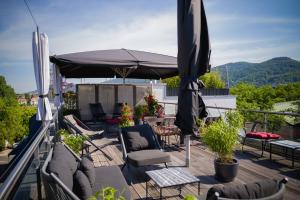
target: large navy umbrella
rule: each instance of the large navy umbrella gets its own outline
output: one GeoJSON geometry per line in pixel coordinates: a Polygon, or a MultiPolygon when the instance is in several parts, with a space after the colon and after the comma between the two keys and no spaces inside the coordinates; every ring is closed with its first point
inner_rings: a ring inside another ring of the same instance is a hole
{"type": "Polygon", "coordinates": [[[181,130],[182,134],[186,135],[190,135],[197,130],[196,122],[197,118],[201,118],[206,117],[207,114],[205,110],[205,106],[198,90],[204,85],[198,81],[198,77],[210,71],[210,66],[209,62],[210,58],[210,51],[211,53],[209,38],[207,22],[204,8],[202,0],[178,0],[178,42],[178,57],[177,57],[180,80],[180,88],[178,98],[178,109],[175,123],[181,130]]]}

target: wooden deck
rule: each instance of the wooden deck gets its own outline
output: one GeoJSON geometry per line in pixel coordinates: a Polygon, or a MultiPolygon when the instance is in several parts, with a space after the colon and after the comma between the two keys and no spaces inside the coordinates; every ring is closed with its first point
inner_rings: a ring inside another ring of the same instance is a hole
{"type": "MultiPolygon", "coordinates": [[[[295,169],[290,168],[291,164],[290,160],[287,160],[282,157],[274,155],[274,159],[276,162],[268,160],[269,154],[266,152],[263,158],[259,158],[260,151],[247,146],[245,148],[246,152],[236,151],[236,158],[238,158],[240,163],[238,175],[234,182],[225,184],[242,184],[257,181],[262,179],[273,178],[280,179],[286,176],[289,180],[285,195],[285,199],[300,199],[300,163],[295,161],[295,169]]],[[[191,166],[187,169],[193,174],[201,180],[201,190],[200,199],[206,199],[206,194],[209,188],[220,183],[214,177],[214,165],[213,167],[214,154],[198,141],[193,139],[191,149],[191,166]]],[[[129,169],[125,167],[123,173],[129,185],[133,199],[145,199],[146,192],[145,189],[146,187],[145,182],[146,178],[145,171],[157,168],[164,167],[165,166],[148,166],[144,168],[138,168],[130,167],[129,169]]],[[[110,139],[115,141],[113,145],[109,145],[103,149],[113,157],[113,161],[110,161],[100,153],[94,154],[92,155],[95,166],[104,166],[117,165],[121,167],[123,163],[121,148],[116,139],[110,139]]],[[[172,162],[168,166],[179,166],[184,167],[185,163],[185,150],[179,151],[175,149],[170,148],[166,149],[171,155],[172,162]]],[[[197,184],[184,187],[182,191],[183,196],[190,194],[197,194],[197,184]]],[[[149,192],[150,198],[157,199],[159,196],[159,190],[155,187],[153,182],[150,180],[150,188],[149,192]]],[[[163,189],[163,196],[173,196],[179,193],[175,188],[173,189],[163,189]]],[[[101,139],[94,141],[99,144],[102,143],[101,139]]],[[[178,197],[172,197],[171,199],[181,199],[178,197]]]]}

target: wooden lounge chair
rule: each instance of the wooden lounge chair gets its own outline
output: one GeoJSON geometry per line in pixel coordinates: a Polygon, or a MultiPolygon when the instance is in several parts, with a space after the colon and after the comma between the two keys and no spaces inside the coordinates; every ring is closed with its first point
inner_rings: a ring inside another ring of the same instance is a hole
{"type": "Polygon", "coordinates": [[[86,141],[94,147],[95,147],[95,150],[88,153],[90,154],[96,151],[100,151],[101,152],[110,160],[112,160],[112,158],[106,153],[101,149],[103,148],[113,143],[111,142],[113,141],[109,141],[105,144],[101,146],[96,145],[92,140],[91,138],[92,138],[96,135],[102,135],[104,131],[102,131],[96,132],[91,130],[86,126],[85,126],[87,129],[82,128],[77,122],[84,124],[81,121],[74,116],[72,115],[66,115],[68,116],[64,116],[64,121],[66,124],[69,130],[72,134],[79,134],[83,136],[87,136],[86,139],[87,139],[86,141]]]}
{"type": "Polygon", "coordinates": [[[124,128],[120,132],[120,137],[122,148],[123,154],[123,158],[125,162],[121,170],[128,164],[130,164],[136,167],[158,164],[164,163],[167,168],[167,163],[171,161],[170,155],[162,150],[156,136],[151,127],[147,124],[142,124],[144,125],[140,125],[124,128]]]}

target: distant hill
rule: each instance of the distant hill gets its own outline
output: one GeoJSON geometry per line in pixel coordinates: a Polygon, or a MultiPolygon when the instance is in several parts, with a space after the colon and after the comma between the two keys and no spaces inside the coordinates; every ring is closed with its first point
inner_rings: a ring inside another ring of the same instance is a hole
{"type": "Polygon", "coordinates": [[[254,84],[258,86],[268,84],[275,85],[292,82],[300,82],[300,62],[287,57],[277,57],[260,63],[238,62],[221,65],[214,68],[211,70],[220,72],[223,80],[227,83],[226,67],[227,65],[228,76],[230,87],[235,85],[240,82],[246,82],[254,84]]]}

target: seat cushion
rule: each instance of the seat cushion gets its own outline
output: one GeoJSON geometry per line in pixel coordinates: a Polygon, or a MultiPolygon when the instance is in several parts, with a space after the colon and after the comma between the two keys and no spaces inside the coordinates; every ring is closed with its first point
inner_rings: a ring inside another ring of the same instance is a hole
{"type": "Polygon", "coordinates": [[[246,137],[260,139],[279,139],[280,137],[280,135],[266,132],[249,132],[251,133],[247,133],[246,136],[246,137]]]}
{"type": "Polygon", "coordinates": [[[54,148],[53,155],[51,161],[50,161],[47,169],[49,173],[53,173],[70,189],[74,188],[73,187],[73,176],[77,170],[78,164],[75,158],[72,154],[64,145],[57,143],[54,148]]]}
{"type": "Polygon", "coordinates": [[[263,180],[253,183],[251,183],[243,185],[235,185],[219,186],[215,186],[209,189],[208,193],[207,194],[207,200],[212,200],[217,199],[214,194],[217,192],[220,194],[220,197],[234,199],[254,199],[266,197],[276,193],[279,189],[279,185],[278,181],[269,179],[267,180],[263,180]]]}
{"type": "Polygon", "coordinates": [[[122,196],[123,196],[127,199],[132,199],[131,196],[130,192],[128,188],[128,185],[119,167],[117,166],[112,166],[106,167],[102,166],[104,167],[99,167],[95,168],[96,176],[96,181],[94,186],[92,190],[94,194],[98,191],[106,187],[114,187],[117,191],[117,195],[119,195],[123,190],[122,196]]]}
{"type": "Polygon", "coordinates": [[[167,153],[156,149],[154,150],[147,150],[135,151],[128,153],[128,162],[133,165],[137,167],[141,166],[164,163],[172,161],[171,160],[170,155],[167,153]]]}
{"type": "Polygon", "coordinates": [[[90,183],[91,187],[93,187],[95,183],[96,178],[95,177],[95,170],[94,165],[87,157],[83,157],[80,163],[79,168],[87,177],[90,183]]]}
{"type": "Polygon", "coordinates": [[[93,194],[92,188],[89,182],[88,178],[81,170],[77,170],[75,173],[74,178],[74,184],[73,191],[80,199],[84,199],[85,200],[92,196],[93,194]]]}
{"type": "Polygon", "coordinates": [[[139,133],[141,132],[135,131],[128,131],[127,133],[128,147],[130,151],[137,151],[147,149],[151,148],[150,147],[148,140],[139,133]]]}

